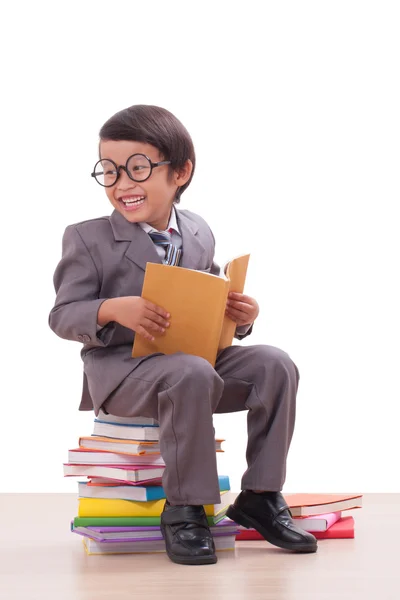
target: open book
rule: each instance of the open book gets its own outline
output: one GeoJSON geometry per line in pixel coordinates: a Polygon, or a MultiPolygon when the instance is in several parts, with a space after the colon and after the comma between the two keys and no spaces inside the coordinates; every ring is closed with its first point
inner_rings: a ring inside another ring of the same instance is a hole
{"type": "Polygon", "coordinates": [[[163,334],[154,333],[155,340],[151,342],[136,334],[131,357],[139,357],[158,352],[169,354],[180,352],[199,356],[209,361],[214,367],[218,351],[231,346],[237,325],[225,315],[227,297],[230,291],[243,293],[249,258],[248,254],[233,259],[227,265],[225,275],[217,276],[209,273],[185,268],[147,262],[142,293],[142,297],[165,309],[171,315],[169,319],[170,325],[163,334]]]}

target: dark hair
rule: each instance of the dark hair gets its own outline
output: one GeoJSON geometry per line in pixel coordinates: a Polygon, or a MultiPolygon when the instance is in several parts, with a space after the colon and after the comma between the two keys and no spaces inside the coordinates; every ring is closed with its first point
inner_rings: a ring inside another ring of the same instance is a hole
{"type": "Polygon", "coordinates": [[[125,141],[136,141],[150,144],[157,148],[162,156],[162,160],[171,160],[170,171],[182,168],[189,158],[193,164],[192,172],[189,181],[177,190],[175,202],[179,204],[181,194],[186,190],[192,179],[195,168],[195,154],[193,142],[188,132],[181,122],[169,111],[161,107],[150,105],[134,105],[116,113],[101,127],[99,135],[101,140],[125,141]]]}

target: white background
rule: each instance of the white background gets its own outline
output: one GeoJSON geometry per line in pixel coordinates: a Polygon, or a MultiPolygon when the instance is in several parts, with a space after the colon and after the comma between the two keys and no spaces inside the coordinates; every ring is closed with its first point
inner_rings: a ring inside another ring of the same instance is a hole
{"type": "MultiPolygon", "coordinates": [[[[4,14],[1,37],[3,64],[1,113],[2,213],[1,244],[2,276],[1,315],[2,350],[1,491],[77,491],[76,480],[62,478],[62,464],[81,435],[91,435],[93,413],[78,413],[82,378],[80,344],[59,339],[46,325],[55,297],[51,276],[61,255],[61,238],[66,225],[112,212],[104,191],[89,177],[96,158],[99,127],[114,113],[134,103],[158,104],[170,110],[186,125],[194,140],[198,161],[195,177],[180,205],[204,216],[217,236],[217,259],[221,262],[244,251],[252,253],[246,291],[257,299],[262,310],[251,337],[243,343],[275,345],[287,351],[301,370],[296,428],[289,456],[285,491],[358,492],[399,492],[399,227],[398,223],[400,138],[399,33],[399,3],[382,1],[288,2],[144,2],[125,2],[21,3],[4,14]]],[[[246,413],[215,417],[217,435],[224,437],[226,454],[219,457],[219,472],[230,475],[233,489],[238,490],[245,465],[246,413]]]]}

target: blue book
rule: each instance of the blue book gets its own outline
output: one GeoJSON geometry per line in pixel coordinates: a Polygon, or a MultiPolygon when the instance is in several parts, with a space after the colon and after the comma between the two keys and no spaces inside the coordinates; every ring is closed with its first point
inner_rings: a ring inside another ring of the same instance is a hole
{"type": "MultiPolygon", "coordinates": [[[[146,500],[150,501],[151,500],[156,500],[161,499],[166,497],[164,490],[162,486],[143,486],[147,493],[146,500]]],[[[219,482],[220,491],[229,491],[230,487],[229,476],[218,476],[219,482]]]]}
{"type": "MultiPolygon", "coordinates": [[[[166,498],[164,490],[162,486],[136,486],[119,484],[111,485],[88,485],[88,482],[83,481],[78,483],[79,493],[79,497],[118,499],[137,501],[147,501],[158,500],[166,498]]],[[[220,491],[230,491],[230,482],[228,476],[218,476],[219,481],[220,491]]]]}

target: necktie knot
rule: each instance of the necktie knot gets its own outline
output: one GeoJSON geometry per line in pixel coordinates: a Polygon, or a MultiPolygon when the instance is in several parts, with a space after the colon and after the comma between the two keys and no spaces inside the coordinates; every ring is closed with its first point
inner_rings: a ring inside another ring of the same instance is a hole
{"type": "Polygon", "coordinates": [[[149,235],[155,244],[160,245],[168,244],[172,243],[172,237],[170,232],[168,231],[165,231],[161,232],[150,232],[149,235]]]}
{"type": "Polygon", "coordinates": [[[165,256],[163,260],[163,264],[171,265],[176,267],[178,265],[182,254],[182,250],[177,248],[172,242],[172,234],[168,231],[158,232],[154,231],[149,233],[150,238],[152,239],[155,245],[159,245],[165,249],[165,256]]]}

